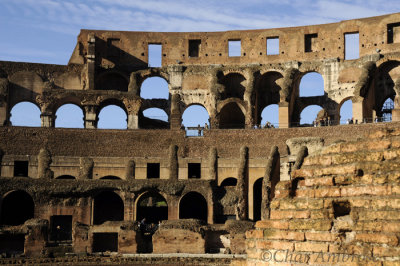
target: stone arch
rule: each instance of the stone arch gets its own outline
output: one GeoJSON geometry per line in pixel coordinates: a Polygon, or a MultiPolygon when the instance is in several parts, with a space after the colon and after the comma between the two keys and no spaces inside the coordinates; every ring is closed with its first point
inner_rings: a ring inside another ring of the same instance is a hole
{"type": "Polygon", "coordinates": [[[27,126],[40,127],[41,125],[41,117],[40,119],[41,112],[40,108],[36,102],[32,101],[21,101],[23,102],[19,102],[14,105],[10,107],[10,112],[9,116],[10,118],[10,122],[15,126],[27,126]]]}
{"type": "Polygon", "coordinates": [[[139,94],[141,98],[146,99],[164,99],[168,100],[170,98],[169,85],[168,81],[165,77],[158,75],[151,75],[144,77],[140,85],[140,89],[139,94]],[[161,93],[155,93],[157,92],[150,87],[154,87],[152,86],[158,87],[162,87],[163,92],[161,93]],[[156,95],[160,96],[162,97],[157,97],[156,95]]]}
{"type": "Polygon", "coordinates": [[[244,99],[244,94],[246,89],[245,86],[246,79],[242,74],[235,72],[231,73],[229,73],[223,76],[219,81],[224,87],[223,91],[220,92],[220,99],[223,100],[230,98],[238,98],[242,100],[244,99]]]}
{"type": "Polygon", "coordinates": [[[262,193],[263,177],[259,177],[253,184],[253,189],[252,187],[253,193],[253,220],[256,221],[261,220],[261,213],[262,197],[262,193]]]}
{"type": "Polygon", "coordinates": [[[243,109],[241,105],[234,101],[231,101],[227,103],[223,105],[223,106],[220,110],[218,115],[219,117],[219,128],[226,128],[224,129],[233,128],[244,128],[245,126],[245,112],[243,112],[243,109]]]}
{"type": "Polygon", "coordinates": [[[187,105],[183,111],[181,116],[182,124],[186,127],[194,127],[198,125],[202,126],[202,128],[206,124],[210,125],[210,114],[206,107],[202,104],[198,103],[192,103],[188,105],[187,105]],[[196,111],[196,114],[192,113],[196,111]]]}
{"type": "Polygon", "coordinates": [[[103,223],[107,221],[124,221],[124,203],[121,197],[116,193],[112,191],[103,191],[96,195],[93,199],[93,224],[98,225],[103,223]]]}
{"type": "Polygon", "coordinates": [[[160,108],[156,107],[150,107],[140,111],[139,116],[139,128],[148,129],[168,129],[170,126],[170,117],[166,111],[160,108]],[[153,114],[157,116],[145,116],[144,112],[147,110],[153,110],[153,114]],[[158,116],[156,115],[160,115],[163,114],[162,117],[156,117],[158,116]],[[161,118],[165,118],[166,116],[166,121],[161,118]]]}
{"type": "Polygon", "coordinates": [[[316,104],[309,104],[311,105],[306,105],[301,108],[300,111],[300,121],[299,125],[309,125],[309,126],[313,125],[313,121],[315,121],[321,118],[323,118],[327,117],[327,113],[325,109],[321,106],[316,104]]]}
{"type": "MultiPolygon", "coordinates": [[[[352,118],[353,117],[352,104],[353,103],[352,101],[353,97],[347,97],[343,99],[338,106],[338,108],[337,112],[339,115],[339,123],[336,124],[345,124],[347,120],[352,118]],[[350,107],[349,105],[348,103],[350,103],[350,107]],[[351,109],[351,113],[350,110],[347,109],[351,109]]],[[[358,121],[361,122],[363,121],[358,121]]]]}
{"type": "Polygon", "coordinates": [[[264,109],[268,106],[272,104],[278,104],[280,101],[280,95],[281,87],[278,83],[278,80],[282,79],[283,75],[279,72],[275,71],[271,71],[263,74],[259,76],[256,80],[255,85],[254,96],[252,100],[255,107],[254,120],[257,124],[261,124],[261,114],[264,109]]]}
{"type": "Polygon", "coordinates": [[[160,193],[156,191],[147,191],[138,196],[136,203],[136,220],[140,221],[145,217],[147,223],[157,223],[163,220],[168,220],[168,204],[166,198],[160,193]]]}
{"type": "Polygon", "coordinates": [[[208,206],[207,201],[202,194],[201,194],[197,192],[191,191],[182,196],[179,202],[179,219],[188,219],[192,218],[195,219],[199,219],[207,222],[208,214],[208,206]]]}
{"type": "Polygon", "coordinates": [[[223,187],[228,186],[236,186],[237,184],[237,178],[233,177],[228,177],[222,180],[221,181],[219,185],[219,186],[223,187]]]}
{"type": "Polygon", "coordinates": [[[95,89],[98,90],[111,90],[124,91],[128,91],[129,80],[130,79],[120,72],[116,71],[107,71],[98,75],[96,82],[95,89]]]}
{"type": "Polygon", "coordinates": [[[279,127],[279,105],[277,104],[270,104],[263,109],[261,113],[261,119],[257,124],[264,126],[265,124],[269,122],[273,127],[279,127]]]}
{"type": "Polygon", "coordinates": [[[104,176],[99,179],[101,180],[121,180],[121,178],[117,176],[109,175],[105,176],[104,176]]]}
{"type": "Polygon", "coordinates": [[[62,175],[57,177],[54,179],[63,180],[75,180],[76,178],[74,176],[70,175],[62,175]]]}
{"type": "Polygon", "coordinates": [[[309,71],[307,72],[302,74],[300,78],[299,79],[298,88],[297,86],[299,98],[300,97],[307,97],[322,96],[325,94],[324,81],[323,75],[316,71],[309,71]]]}
{"type": "Polygon", "coordinates": [[[126,129],[127,127],[127,122],[128,114],[127,109],[123,102],[118,99],[110,98],[101,102],[97,111],[98,124],[98,128],[119,129],[126,129]],[[117,114],[117,117],[113,117],[111,118],[109,117],[102,121],[101,112],[103,109],[113,115],[117,114]],[[109,107],[111,106],[116,106],[116,107],[109,107]],[[121,109],[115,108],[117,107],[121,109]],[[120,111],[122,110],[123,112],[120,111]]]}
{"type": "Polygon", "coordinates": [[[85,110],[79,104],[73,103],[65,103],[57,108],[56,112],[54,113],[56,117],[55,122],[55,127],[77,128],[84,128],[84,124],[85,110]]]}
{"type": "Polygon", "coordinates": [[[8,225],[20,225],[29,219],[34,218],[34,211],[35,205],[33,200],[31,196],[27,192],[20,190],[11,191],[3,195],[1,203],[1,224],[8,225]]]}

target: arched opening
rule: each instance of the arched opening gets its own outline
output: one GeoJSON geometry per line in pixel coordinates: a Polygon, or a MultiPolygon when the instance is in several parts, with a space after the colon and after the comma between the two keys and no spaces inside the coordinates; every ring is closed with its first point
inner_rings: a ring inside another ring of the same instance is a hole
{"type": "Polygon", "coordinates": [[[150,77],[146,79],[145,79],[141,86],[140,91],[140,97],[144,99],[169,99],[169,89],[168,84],[166,80],[160,77],[150,77]]]}
{"type": "Polygon", "coordinates": [[[221,100],[227,99],[230,98],[236,98],[243,99],[245,90],[245,86],[244,85],[245,79],[241,74],[235,73],[230,73],[222,78],[221,82],[224,86],[224,90],[221,94],[221,100]]]}
{"type": "Polygon", "coordinates": [[[108,175],[110,176],[106,176],[99,178],[102,180],[120,180],[122,179],[116,176],[108,175]]]}
{"type": "Polygon", "coordinates": [[[61,106],[61,107],[57,109],[56,116],[55,127],[68,128],[84,128],[84,115],[82,109],[78,106],[74,104],[66,104],[61,106]]]}
{"type": "Polygon", "coordinates": [[[156,192],[147,192],[141,196],[138,200],[137,205],[137,220],[141,221],[141,220],[145,218],[147,223],[157,223],[163,220],[168,220],[168,206],[166,201],[163,196],[156,192]]]}
{"type": "Polygon", "coordinates": [[[122,200],[119,195],[114,192],[110,191],[105,191],[100,193],[94,197],[93,216],[93,224],[98,225],[103,223],[107,221],[124,221],[124,204],[122,200]]]}
{"type": "Polygon", "coordinates": [[[301,78],[301,79],[299,87],[299,96],[302,97],[323,96],[324,94],[324,81],[322,75],[316,72],[311,72],[306,74],[301,78]]]}
{"type": "Polygon", "coordinates": [[[253,186],[253,220],[256,221],[261,220],[261,211],[262,193],[262,188],[263,178],[260,178],[256,180],[253,186]]]}
{"type": "Polygon", "coordinates": [[[34,217],[34,202],[32,198],[29,194],[24,191],[14,191],[9,193],[4,196],[1,205],[1,224],[8,225],[19,225],[24,224],[25,221],[34,217]]]}
{"type": "MultiPolygon", "coordinates": [[[[206,109],[201,105],[196,104],[190,106],[186,108],[182,115],[182,123],[187,131],[187,135],[190,136],[198,136],[199,130],[200,129],[194,129],[195,127],[208,128],[209,128],[209,115],[206,109]]],[[[200,130],[200,136],[201,134],[201,128],[200,130]]]]}
{"type": "Polygon", "coordinates": [[[125,111],[120,107],[116,105],[107,105],[101,109],[99,114],[98,117],[99,121],[98,122],[98,128],[103,129],[126,129],[127,127],[127,115],[125,111]]]}
{"type": "Polygon", "coordinates": [[[350,99],[345,101],[344,101],[340,107],[340,124],[345,124],[353,118],[352,100],[350,99]]]}
{"type": "Polygon", "coordinates": [[[229,177],[225,179],[221,182],[220,186],[223,187],[232,186],[236,186],[237,184],[237,179],[233,177],[229,177]]]}
{"type": "Polygon", "coordinates": [[[392,98],[387,98],[383,104],[381,110],[381,118],[383,122],[391,122],[392,120],[392,111],[394,108],[394,102],[392,98]]]}
{"type": "Polygon", "coordinates": [[[30,102],[21,102],[17,104],[11,109],[10,115],[11,113],[10,120],[12,125],[15,126],[19,126],[40,127],[41,125],[41,112],[38,106],[30,102]]]}
{"type": "Polygon", "coordinates": [[[238,104],[234,102],[229,102],[231,103],[226,104],[221,110],[219,114],[220,121],[219,122],[219,127],[223,129],[227,129],[244,128],[245,124],[245,117],[242,111],[238,105],[238,104]]]}
{"type": "Polygon", "coordinates": [[[313,126],[319,125],[320,119],[324,119],[325,113],[325,111],[320,106],[316,105],[310,105],[303,109],[303,110],[300,115],[300,125],[303,126],[313,126]]]}
{"type": "Polygon", "coordinates": [[[101,74],[96,83],[96,90],[111,90],[124,91],[128,91],[128,81],[125,77],[120,74],[115,72],[110,72],[112,73],[107,73],[101,74]]]}
{"type": "Polygon", "coordinates": [[[261,118],[262,118],[261,122],[261,126],[265,127],[263,128],[268,128],[275,127],[275,128],[279,127],[279,108],[278,104],[271,104],[264,108],[261,114],[261,118]]]}
{"type": "Polygon", "coordinates": [[[184,195],[180,201],[179,206],[179,218],[182,219],[191,219],[189,218],[202,220],[207,222],[207,217],[208,209],[207,202],[203,196],[199,193],[195,192],[190,192],[185,195],[184,195]]]}
{"type": "Polygon", "coordinates": [[[167,129],[170,127],[168,114],[163,110],[159,108],[149,108],[145,110],[141,113],[141,114],[139,122],[139,126],[140,128],[151,129],[167,129]]]}
{"type": "Polygon", "coordinates": [[[272,104],[274,106],[280,102],[280,93],[281,87],[276,82],[284,76],[278,72],[267,72],[259,77],[256,81],[255,90],[255,97],[254,101],[255,107],[255,123],[258,125],[264,125],[270,119],[276,120],[275,117],[275,111],[268,115],[272,117],[267,119],[263,113],[266,109],[264,108],[268,107],[267,111],[271,110],[269,109],[272,104]]]}
{"type": "Polygon", "coordinates": [[[74,176],[68,175],[62,175],[56,178],[56,179],[71,180],[75,180],[76,178],[74,176]]]}

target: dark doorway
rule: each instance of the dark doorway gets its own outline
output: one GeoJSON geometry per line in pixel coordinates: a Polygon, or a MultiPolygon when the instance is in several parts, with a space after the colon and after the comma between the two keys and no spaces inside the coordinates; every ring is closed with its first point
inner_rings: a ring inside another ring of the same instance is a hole
{"type": "Polygon", "coordinates": [[[3,234],[1,235],[0,236],[0,253],[13,254],[19,254],[24,253],[24,249],[25,235],[21,234],[12,235],[10,234],[3,234]]]}
{"type": "Polygon", "coordinates": [[[244,128],[245,124],[245,117],[242,111],[238,105],[234,102],[229,102],[231,103],[226,104],[221,110],[219,114],[220,118],[220,128],[225,129],[226,129],[233,128],[231,129],[240,128],[244,128]]]}
{"type": "Polygon", "coordinates": [[[107,221],[124,221],[124,204],[122,200],[116,193],[109,191],[105,191],[97,195],[94,199],[93,223],[96,225],[101,224],[107,221]]]}
{"type": "Polygon", "coordinates": [[[56,216],[51,216],[50,221],[50,241],[60,242],[65,241],[72,241],[72,216],[70,215],[54,215],[56,216]]]}
{"type": "Polygon", "coordinates": [[[19,176],[26,177],[28,176],[28,172],[29,162],[27,161],[14,161],[14,176],[19,176]]]}
{"type": "Polygon", "coordinates": [[[263,178],[258,178],[260,179],[257,179],[253,186],[253,220],[256,221],[260,220],[261,218],[261,211],[262,193],[262,188],[263,178]]]}
{"type": "Polygon", "coordinates": [[[160,178],[160,164],[158,163],[148,163],[147,166],[147,177],[148,179],[155,178],[160,178]]]}
{"type": "Polygon", "coordinates": [[[190,219],[190,218],[203,220],[207,223],[207,216],[208,210],[207,203],[205,199],[200,193],[194,192],[188,192],[181,200],[179,206],[179,218],[182,219],[190,219]]]}
{"type": "Polygon", "coordinates": [[[102,180],[120,180],[122,179],[116,176],[105,176],[100,178],[102,180]]]}
{"type": "Polygon", "coordinates": [[[236,186],[237,184],[237,180],[238,179],[231,177],[224,179],[221,184],[220,186],[222,187],[231,186],[236,186]]]}
{"type": "Polygon", "coordinates": [[[188,178],[195,178],[200,179],[201,177],[201,163],[188,163],[188,178]]]}
{"type": "Polygon", "coordinates": [[[146,218],[146,223],[157,223],[163,220],[168,220],[168,206],[165,198],[156,192],[148,192],[143,194],[138,201],[137,206],[137,220],[141,221],[144,218],[146,218]]]}
{"type": "Polygon", "coordinates": [[[189,57],[199,57],[199,53],[201,44],[201,40],[189,40],[189,57]]]}
{"type": "Polygon", "coordinates": [[[73,176],[69,175],[63,175],[56,178],[57,179],[72,180],[73,180],[77,179],[73,176]]]}
{"type": "Polygon", "coordinates": [[[113,252],[118,252],[118,233],[94,233],[93,236],[93,246],[92,248],[93,252],[104,252],[108,251],[113,252]]]}
{"type": "Polygon", "coordinates": [[[24,224],[25,221],[34,217],[34,204],[33,200],[29,194],[23,191],[15,191],[9,193],[3,198],[1,208],[1,224],[8,225],[19,225],[24,224]]]}

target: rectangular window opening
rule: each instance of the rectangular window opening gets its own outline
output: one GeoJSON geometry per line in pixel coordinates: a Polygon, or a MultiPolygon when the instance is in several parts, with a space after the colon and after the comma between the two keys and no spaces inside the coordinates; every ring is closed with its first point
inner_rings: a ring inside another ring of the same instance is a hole
{"type": "Polygon", "coordinates": [[[108,252],[106,251],[114,252],[118,252],[118,233],[94,233],[93,236],[93,252],[108,252]]]}
{"type": "Polygon", "coordinates": [[[108,38],[107,41],[107,49],[108,59],[118,59],[120,56],[120,39],[114,38],[108,38]]]}
{"type": "Polygon", "coordinates": [[[400,43],[400,22],[396,23],[388,24],[387,27],[387,34],[388,38],[387,42],[388,44],[395,43],[400,43]]]}
{"type": "Polygon", "coordinates": [[[0,236],[0,253],[6,253],[15,255],[24,253],[24,249],[25,235],[21,234],[3,234],[1,235],[0,236]]]}
{"type": "Polygon", "coordinates": [[[359,33],[357,32],[353,33],[347,33],[344,35],[345,41],[345,50],[344,48],[345,54],[345,60],[349,60],[358,59],[359,57],[359,33]]]}
{"type": "Polygon", "coordinates": [[[160,178],[160,163],[147,163],[147,178],[149,179],[156,178],[156,179],[160,178]]]}
{"type": "Polygon", "coordinates": [[[318,39],[318,34],[306,34],[305,37],[305,52],[315,52],[316,50],[315,44],[317,37],[318,39]]]}
{"type": "Polygon", "coordinates": [[[241,40],[228,40],[228,53],[229,57],[237,57],[241,56],[241,40]]]}
{"type": "Polygon", "coordinates": [[[162,65],[162,45],[160,44],[149,44],[148,47],[148,61],[149,67],[161,67],[162,65]]]}
{"type": "Polygon", "coordinates": [[[70,215],[55,215],[50,217],[50,241],[61,242],[67,241],[68,242],[72,241],[72,216],[70,215]]]}
{"type": "Polygon", "coordinates": [[[267,40],[267,55],[279,55],[279,37],[268,37],[267,40]]]}
{"type": "Polygon", "coordinates": [[[188,163],[188,178],[191,179],[200,179],[201,177],[201,163],[188,163]]]}
{"type": "Polygon", "coordinates": [[[201,44],[201,40],[189,40],[189,49],[188,54],[189,52],[189,57],[199,57],[200,50],[201,44]]]}
{"type": "Polygon", "coordinates": [[[28,175],[29,162],[27,161],[14,161],[14,176],[16,176],[27,177],[28,175]]]}

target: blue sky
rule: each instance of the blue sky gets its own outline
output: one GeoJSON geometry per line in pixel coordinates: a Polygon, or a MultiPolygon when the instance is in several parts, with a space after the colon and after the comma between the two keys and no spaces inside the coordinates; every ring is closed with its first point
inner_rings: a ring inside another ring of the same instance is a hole
{"type": "Polygon", "coordinates": [[[89,0],[85,1],[63,0],[0,0],[0,33],[2,37],[0,43],[0,60],[32,62],[58,64],[67,64],[76,43],[76,38],[82,28],[91,29],[142,31],[216,31],[297,26],[335,22],[342,20],[382,15],[400,11],[400,6],[398,0],[304,0],[300,1],[280,0],[240,0],[236,1],[220,0],[216,1],[206,0],[199,1],[169,0],[156,1],[152,0],[89,0]]]}

